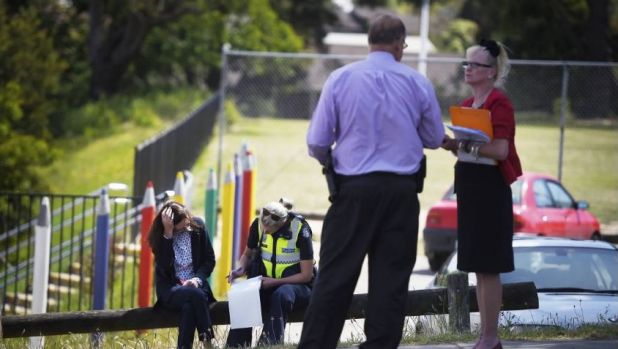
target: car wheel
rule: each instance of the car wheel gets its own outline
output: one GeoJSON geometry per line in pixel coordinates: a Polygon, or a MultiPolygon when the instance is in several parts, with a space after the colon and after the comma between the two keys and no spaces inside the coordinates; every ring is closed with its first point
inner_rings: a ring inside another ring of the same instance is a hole
{"type": "Polygon", "coordinates": [[[442,265],[446,260],[448,258],[449,254],[443,253],[435,253],[432,257],[428,257],[428,260],[431,271],[437,271],[442,265]]]}
{"type": "Polygon", "coordinates": [[[594,232],[591,236],[590,240],[599,240],[601,239],[601,235],[598,232],[594,232]]]}

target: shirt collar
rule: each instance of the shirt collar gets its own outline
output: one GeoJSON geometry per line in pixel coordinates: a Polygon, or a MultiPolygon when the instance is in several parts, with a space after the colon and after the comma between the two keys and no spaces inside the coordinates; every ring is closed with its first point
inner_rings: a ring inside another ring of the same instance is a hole
{"type": "Polygon", "coordinates": [[[367,60],[376,61],[384,61],[395,62],[395,57],[391,53],[384,51],[373,51],[373,52],[368,53],[367,60]]]}

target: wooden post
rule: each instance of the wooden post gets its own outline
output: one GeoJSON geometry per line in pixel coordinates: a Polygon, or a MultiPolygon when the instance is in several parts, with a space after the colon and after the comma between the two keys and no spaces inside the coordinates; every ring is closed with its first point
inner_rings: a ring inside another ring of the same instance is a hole
{"type": "Polygon", "coordinates": [[[470,331],[470,318],[468,290],[468,277],[467,273],[459,272],[454,272],[447,275],[447,288],[448,300],[449,322],[449,330],[456,333],[470,331]]]}

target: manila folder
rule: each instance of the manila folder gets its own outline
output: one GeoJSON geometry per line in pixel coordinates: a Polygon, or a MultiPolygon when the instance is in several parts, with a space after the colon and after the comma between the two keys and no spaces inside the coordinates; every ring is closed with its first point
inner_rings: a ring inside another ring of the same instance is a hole
{"type": "Polygon", "coordinates": [[[449,109],[451,116],[452,125],[456,126],[479,130],[486,134],[491,139],[493,139],[493,129],[490,112],[486,109],[478,109],[466,107],[452,106],[449,109]]]}

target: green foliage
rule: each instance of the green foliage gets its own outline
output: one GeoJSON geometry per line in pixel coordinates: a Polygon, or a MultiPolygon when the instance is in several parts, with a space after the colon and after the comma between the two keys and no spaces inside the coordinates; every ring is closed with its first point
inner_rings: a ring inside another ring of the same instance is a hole
{"type": "Polygon", "coordinates": [[[0,69],[0,158],[2,158],[0,188],[6,190],[24,190],[43,189],[44,185],[37,176],[36,167],[50,162],[53,156],[47,143],[51,135],[49,131],[49,115],[55,107],[54,95],[59,91],[61,74],[66,67],[65,63],[54,50],[52,41],[47,32],[41,26],[41,22],[34,10],[26,8],[10,16],[6,12],[4,6],[0,4],[0,69]]]}
{"type": "Polygon", "coordinates": [[[69,112],[63,121],[64,125],[63,129],[65,137],[77,137],[82,135],[87,139],[112,133],[121,120],[114,110],[107,108],[107,101],[97,101],[88,103],[80,108],[69,112]]]}
{"type": "Polygon", "coordinates": [[[304,38],[305,43],[314,44],[317,46],[321,46],[321,41],[326,32],[327,25],[332,24],[337,18],[335,12],[334,3],[330,0],[315,0],[311,1],[301,0],[277,0],[275,1],[270,1],[272,7],[278,14],[280,18],[291,25],[297,33],[304,38]]]}
{"type": "Polygon", "coordinates": [[[192,110],[196,108],[207,98],[202,90],[184,87],[172,93],[164,91],[157,91],[141,96],[117,96],[87,103],[81,107],[68,112],[62,121],[63,138],[71,138],[80,137],[86,140],[113,134],[122,123],[131,122],[141,126],[156,126],[160,124],[160,119],[174,120],[186,115],[192,110]]]}
{"type": "Polygon", "coordinates": [[[303,48],[302,40],[293,30],[291,26],[280,19],[270,6],[266,0],[251,1],[247,3],[232,0],[218,6],[211,4],[202,4],[199,11],[186,15],[180,20],[168,23],[163,26],[155,27],[145,41],[144,48],[137,62],[133,66],[131,71],[134,75],[133,82],[136,87],[150,88],[158,86],[176,86],[189,84],[202,88],[214,88],[218,85],[221,61],[221,49],[224,42],[228,42],[236,49],[263,51],[299,51],[303,48]]]}
{"type": "Polygon", "coordinates": [[[141,54],[133,68],[135,72],[135,78],[141,86],[147,87],[160,86],[174,86],[188,83],[203,87],[209,74],[218,74],[218,72],[211,72],[212,68],[217,68],[220,64],[220,56],[225,18],[225,13],[216,10],[186,15],[182,20],[169,23],[163,26],[154,28],[146,40],[141,54]]]}
{"type": "Polygon", "coordinates": [[[236,104],[231,100],[226,100],[224,104],[226,121],[228,126],[231,126],[240,121],[243,117],[243,116],[236,106],[236,104]]]}
{"type": "MultiPolygon", "coordinates": [[[[208,96],[198,89],[186,87],[169,91],[161,90],[133,98],[119,96],[90,103],[71,113],[74,117],[66,119],[78,122],[75,118],[94,119],[99,115],[106,115],[106,123],[113,119],[113,132],[93,128],[90,124],[81,123],[82,130],[73,129],[74,135],[65,134],[63,139],[58,141],[58,147],[64,151],[63,155],[58,157],[55,162],[41,171],[42,175],[48,182],[52,192],[81,194],[89,192],[108,182],[122,182],[131,185],[133,178],[134,149],[136,145],[166,128],[174,121],[184,117],[201,105],[208,96]]],[[[69,128],[64,124],[62,128],[69,128]]]]}
{"type": "Polygon", "coordinates": [[[467,47],[471,46],[477,40],[475,40],[478,30],[477,24],[469,20],[461,19],[454,19],[449,23],[447,28],[436,36],[435,43],[441,50],[451,52],[463,53],[467,47]]]}
{"type": "Polygon", "coordinates": [[[44,190],[46,185],[38,175],[37,169],[39,165],[51,163],[54,154],[46,142],[31,135],[23,135],[15,133],[3,137],[0,141],[0,174],[0,189],[4,190],[19,191],[26,192],[31,191],[44,190]]]}
{"type": "Polygon", "coordinates": [[[544,1],[526,0],[504,2],[476,0],[467,0],[462,10],[462,17],[473,20],[478,23],[480,29],[479,36],[484,37],[490,37],[502,41],[511,48],[516,58],[531,59],[597,60],[599,54],[607,59],[610,51],[609,42],[602,43],[599,52],[599,47],[593,50],[587,39],[598,38],[602,39],[608,37],[609,31],[608,23],[603,24],[603,17],[592,17],[604,13],[606,17],[609,7],[596,12],[592,11],[592,5],[601,6],[609,3],[605,1],[569,0],[548,0],[544,1]],[[595,26],[589,25],[596,22],[595,26]]]}
{"type": "Polygon", "coordinates": [[[303,46],[301,38],[297,35],[289,24],[280,20],[277,15],[270,6],[268,0],[253,0],[248,3],[245,11],[232,16],[229,23],[229,41],[234,48],[239,48],[247,50],[262,51],[271,51],[294,52],[301,50],[303,46]]]}

